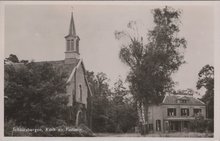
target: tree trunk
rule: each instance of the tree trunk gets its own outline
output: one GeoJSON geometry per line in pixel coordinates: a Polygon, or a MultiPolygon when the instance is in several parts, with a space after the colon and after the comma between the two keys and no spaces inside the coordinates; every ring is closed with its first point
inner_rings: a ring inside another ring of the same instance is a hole
{"type": "Polygon", "coordinates": [[[145,135],[147,133],[146,124],[145,107],[143,100],[141,101],[137,101],[137,105],[138,117],[140,126],[140,130],[142,131],[140,131],[142,135],[145,135]]]}

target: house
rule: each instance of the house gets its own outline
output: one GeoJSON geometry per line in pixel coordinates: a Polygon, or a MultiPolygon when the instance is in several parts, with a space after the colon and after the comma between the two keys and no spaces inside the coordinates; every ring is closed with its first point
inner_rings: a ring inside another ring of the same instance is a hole
{"type": "Polygon", "coordinates": [[[154,132],[167,132],[178,131],[178,132],[191,130],[190,129],[190,121],[192,121],[196,119],[196,115],[200,115],[206,118],[206,106],[203,102],[196,98],[192,95],[178,94],[172,95],[174,94],[167,94],[159,105],[152,105],[148,107],[148,118],[149,131],[154,132]]]}
{"type": "MultiPolygon", "coordinates": [[[[68,84],[66,88],[66,94],[67,94],[69,98],[68,102],[69,112],[69,120],[71,124],[77,126],[83,123],[90,127],[91,129],[91,99],[92,93],[89,86],[86,76],[86,71],[85,66],[82,59],[80,58],[79,43],[80,39],[76,34],[76,32],[74,22],[73,13],[71,13],[71,18],[70,23],[69,32],[67,36],[65,36],[66,43],[65,52],[65,56],[64,60],[53,61],[49,61],[35,62],[38,64],[48,63],[52,65],[54,68],[66,73],[68,77],[67,76],[66,83],[68,84]]],[[[21,67],[25,67],[23,63],[7,63],[6,62],[5,67],[12,65],[17,68],[21,67]]]]}

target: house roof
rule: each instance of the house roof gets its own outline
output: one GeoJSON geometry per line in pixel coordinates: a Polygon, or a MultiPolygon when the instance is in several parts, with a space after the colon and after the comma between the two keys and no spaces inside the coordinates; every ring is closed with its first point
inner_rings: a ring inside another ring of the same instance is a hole
{"type": "Polygon", "coordinates": [[[166,95],[163,100],[162,104],[174,104],[189,105],[205,105],[205,103],[204,103],[200,100],[192,96],[174,95],[166,95]],[[180,100],[186,100],[186,103],[181,103],[177,101],[180,100]]]}

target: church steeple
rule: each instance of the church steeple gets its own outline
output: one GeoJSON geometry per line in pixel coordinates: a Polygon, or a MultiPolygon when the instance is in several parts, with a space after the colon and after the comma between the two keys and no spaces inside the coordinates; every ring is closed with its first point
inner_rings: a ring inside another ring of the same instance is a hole
{"type": "Polygon", "coordinates": [[[74,22],[73,13],[72,11],[71,16],[69,31],[69,33],[66,37],[65,35],[66,43],[65,59],[65,62],[69,64],[69,63],[73,63],[75,61],[73,60],[79,59],[80,55],[79,50],[79,42],[80,38],[76,35],[75,25],[74,22]]]}
{"type": "Polygon", "coordinates": [[[71,18],[69,30],[69,35],[76,36],[76,32],[75,27],[73,16],[73,11],[71,14],[71,18]]]}

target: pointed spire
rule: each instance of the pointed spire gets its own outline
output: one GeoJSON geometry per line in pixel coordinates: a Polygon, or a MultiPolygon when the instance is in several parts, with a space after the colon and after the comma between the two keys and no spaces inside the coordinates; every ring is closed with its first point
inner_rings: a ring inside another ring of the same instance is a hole
{"type": "Polygon", "coordinates": [[[71,12],[71,18],[69,31],[69,35],[76,36],[76,32],[75,27],[73,16],[73,12],[71,12]]]}
{"type": "Polygon", "coordinates": [[[65,59],[65,63],[70,64],[68,63],[72,63],[74,59],[79,59],[80,55],[79,50],[79,42],[80,38],[76,35],[76,32],[74,23],[73,12],[71,12],[71,17],[69,31],[69,33],[66,37],[65,35],[66,45],[65,59]]]}

